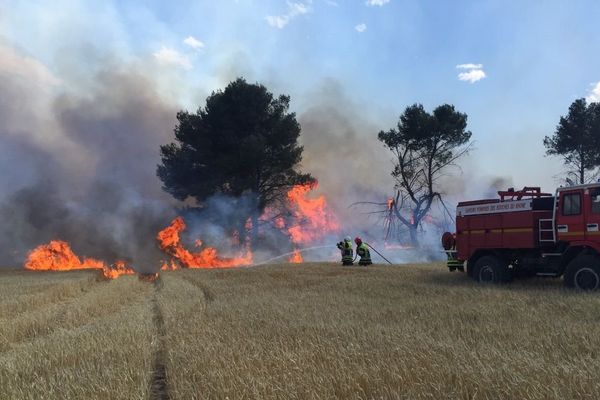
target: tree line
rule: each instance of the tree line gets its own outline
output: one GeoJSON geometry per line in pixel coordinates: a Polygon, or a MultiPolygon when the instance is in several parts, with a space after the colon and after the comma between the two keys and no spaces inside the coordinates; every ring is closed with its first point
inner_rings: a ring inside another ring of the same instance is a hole
{"type": "Polygon", "coordinates": [[[566,116],[561,116],[559,122],[553,135],[545,137],[543,142],[549,155],[562,157],[566,168],[565,172],[567,181],[583,184],[597,179],[600,165],[600,103],[588,103],[583,97],[574,101],[570,106],[566,116]]]}
{"type": "MultiPolygon", "coordinates": [[[[194,199],[200,210],[210,197],[221,193],[234,202],[243,196],[249,204],[248,211],[239,213],[235,224],[239,233],[247,227],[247,219],[251,220],[250,238],[256,242],[260,218],[266,207],[281,205],[288,190],[295,185],[315,182],[315,178],[299,169],[303,148],[298,142],[301,128],[294,113],[289,111],[290,97],[285,95],[275,96],[263,85],[249,83],[239,77],[224,89],[213,92],[206,100],[206,104],[195,112],[181,111],[177,113],[177,123],[174,131],[175,141],[160,147],[161,162],[157,169],[157,174],[163,184],[163,189],[178,200],[194,199]]],[[[377,134],[377,138],[393,155],[394,196],[385,204],[388,220],[387,235],[391,239],[406,230],[413,245],[418,245],[418,229],[436,202],[444,202],[439,181],[446,171],[471,150],[472,134],[467,128],[467,115],[449,104],[440,105],[429,114],[421,104],[413,104],[403,111],[395,127],[377,134]]],[[[577,99],[570,107],[567,116],[561,118],[553,136],[543,139],[548,155],[562,156],[568,169],[567,174],[576,174],[580,183],[589,179],[600,164],[600,105],[596,103],[589,104],[583,99],[577,99]]]]}

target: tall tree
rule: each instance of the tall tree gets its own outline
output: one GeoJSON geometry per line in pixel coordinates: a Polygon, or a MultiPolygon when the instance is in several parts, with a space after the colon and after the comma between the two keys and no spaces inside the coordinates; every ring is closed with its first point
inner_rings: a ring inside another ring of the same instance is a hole
{"type": "Polygon", "coordinates": [[[291,186],[315,181],[309,174],[300,173],[297,169],[302,157],[303,147],[297,143],[301,129],[294,112],[289,112],[289,96],[281,95],[276,98],[263,85],[247,83],[244,79],[238,78],[221,91],[214,92],[207,98],[205,107],[192,114],[181,110],[177,115],[178,123],[175,128],[175,142],[160,147],[161,161],[156,173],[163,183],[163,189],[181,201],[191,196],[201,205],[210,197],[216,194],[223,194],[235,199],[243,195],[251,197],[251,213],[245,218],[252,217],[252,237],[256,238],[258,218],[266,206],[278,200],[291,186]]]}
{"type": "Polygon", "coordinates": [[[430,114],[418,103],[406,108],[395,128],[379,132],[378,138],[395,156],[392,175],[395,179],[395,196],[388,204],[389,212],[409,231],[412,244],[418,246],[417,230],[435,200],[443,200],[437,184],[445,169],[470,150],[471,132],[467,130],[467,115],[456,111],[454,106],[446,104],[439,106],[430,114]]]}
{"type": "Polygon", "coordinates": [[[545,136],[543,143],[547,150],[546,155],[562,156],[569,175],[575,175],[580,184],[586,183],[590,178],[594,178],[597,174],[589,174],[600,165],[600,104],[596,103],[587,104],[586,99],[582,98],[574,101],[570,106],[567,116],[561,116],[560,120],[552,137],[545,136]]]}

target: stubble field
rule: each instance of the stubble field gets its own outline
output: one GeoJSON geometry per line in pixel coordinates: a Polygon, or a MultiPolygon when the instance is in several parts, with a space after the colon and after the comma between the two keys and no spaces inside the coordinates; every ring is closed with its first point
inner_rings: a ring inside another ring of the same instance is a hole
{"type": "Polygon", "coordinates": [[[330,399],[428,399],[600,399],[600,295],[564,291],[559,280],[532,279],[501,287],[479,287],[460,273],[449,273],[442,264],[342,268],[335,264],[305,264],[222,270],[181,270],[162,274],[156,283],[142,282],[130,275],[111,281],[101,281],[90,271],[58,273],[0,272],[0,399],[330,399]]]}

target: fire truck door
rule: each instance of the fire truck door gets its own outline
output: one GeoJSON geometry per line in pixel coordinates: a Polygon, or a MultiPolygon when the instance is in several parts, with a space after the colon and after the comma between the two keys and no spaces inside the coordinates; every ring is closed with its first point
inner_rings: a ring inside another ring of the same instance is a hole
{"type": "Polygon", "coordinates": [[[559,240],[567,241],[584,240],[586,227],[584,211],[584,205],[583,190],[577,189],[575,190],[566,190],[560,192],[559,204],[556,222],[557,235],[559,240]]]}
{"type": "Polygon", "coordinates": [[[585,228],[586,240],[597,242],[600,242],[600,187],[597,187],[588,189],[584,192],[585,196],[585,202],[586,221],[585,228]]]}

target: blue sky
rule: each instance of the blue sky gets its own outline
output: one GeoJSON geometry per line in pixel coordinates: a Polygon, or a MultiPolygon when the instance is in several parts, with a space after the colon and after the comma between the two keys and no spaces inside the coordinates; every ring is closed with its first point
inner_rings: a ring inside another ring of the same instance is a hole
{"type": "Polygon", "coordinates": [[[310,107],[323,82],[335,80],[348,100],[360,110],[360,116],[377,130],[360,134],[374,136],[378,129],[390,129],[406,106],[419,101],[429,109],[448,101],[467,114],[477,147],[462,168],[467,174],[511,177],[516,186],[541,184],[548,191],[558,184],[554,176],[562,171],[560,160],[544,157],[543,136],[550,135],[574,98],[586,97],[591,101],[600,101],[600,1],[537,1],[325,0],[283,1],[275,0],[171,1],[0,1],[0,44],[4,61],[0,57],[0,73],[18,75],[30,70],[53,91],[72,90],[84,92],[93,82],[94,72],[112,63],[132,65],[162,88],[164,96],[182,107],[193,109],[201,105],[208,92],[222,87],[238,75],[266,84],[273,92],[291,94],[293,109],[300,114],[310,107]],[[18,68],[18,62],[27,64],[28,68],[18,68]]]}

